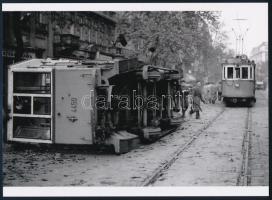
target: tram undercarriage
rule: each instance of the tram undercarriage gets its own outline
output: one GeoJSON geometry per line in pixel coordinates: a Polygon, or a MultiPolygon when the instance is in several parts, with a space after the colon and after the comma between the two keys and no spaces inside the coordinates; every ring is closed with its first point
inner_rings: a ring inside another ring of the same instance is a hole
{"type": "Polygon", "coordinates": [[[226,106],[242,105],[245,105],[250,107],[254,106],[255,102],[256,102],[256,98],[254,97],[249,98],[237,97],[239,98],[235,97],[225,97],[223,98],[223,102],[224,102],[226,106]]]}

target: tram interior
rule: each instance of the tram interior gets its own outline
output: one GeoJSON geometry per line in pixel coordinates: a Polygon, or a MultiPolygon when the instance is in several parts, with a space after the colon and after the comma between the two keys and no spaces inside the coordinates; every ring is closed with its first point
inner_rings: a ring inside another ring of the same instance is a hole
{"type": "Polygon", "coordinates": [[[13,72],[13,113],[14,117],[13,124],[13,137],[18,138],[35,139],[50,140],[51,130],[51,121],[50,117],[51,113],[51,78],[50,73],[30,72],[13,72]]]}

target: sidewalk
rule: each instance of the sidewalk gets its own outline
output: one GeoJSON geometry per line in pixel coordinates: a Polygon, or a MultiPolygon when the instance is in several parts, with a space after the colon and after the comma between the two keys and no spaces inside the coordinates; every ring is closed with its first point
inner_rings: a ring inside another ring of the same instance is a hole
{"type": "Polygon", "coordinates": [[[252,109],[252,119],[253,125],[252,123],[251,150],[251,157],[250,161],[251,173],[251,186],[267,186],[269,183],[269,134],[268,111],[269,111],[268,104],[268,98],[257,98],[267,95],[267,90],[265,91],[256,91],[257,101],[255,105],[252,109]]]}

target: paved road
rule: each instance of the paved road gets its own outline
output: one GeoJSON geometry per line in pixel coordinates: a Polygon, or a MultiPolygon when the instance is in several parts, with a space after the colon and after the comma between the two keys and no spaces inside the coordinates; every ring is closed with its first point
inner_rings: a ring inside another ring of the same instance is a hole
{"type": "MultiPolygon", "coordinates": [[[[167,170],[163,174],[153,185],[156,186],[166,186],[211,185],[218,186],[222,185],[227,186],[235,186],[241,171],[241,166],[243,159],[242,151],[243,137],[246,130],[246,125],[247,113],[248,108],[235,107],[233,108],[226,108],[225,112],[207,129],[199,137],[189,149],[179,156],[175,163],[167,170]]],[[[250,175],[250,181],[249,185],[259,185],[263,186],[268,185],[268,101],[263,91],[257,91],[257,103],[250,111],[252,114],[252,127],[250,139],[249,154],[248,175],[250,175]]]]}
{"type": "MultiPolygon", "coordinates": [[[[4,186],[138,186],[143,184],[147,177],[151,175],[159,168],[168,162],[169,158],[182,146],[194,138],[196,133],[208,124],[221,112],[224,106],[219,101],[215,104],[207,105],[203,105],[203,112],[200,120],[196,120],[193,116],[186,115],[186,122],[175,132],[168,135],[155,143],[148,145],[142,145],[138,148],[126,154],[121,155],[103,154],[90,151],[78,152],[70,151],[54,151],[36,150],[31,148],[19,149],[16,150],[8,145],[5,145],[3,158],[4,186]]],[[[245,117],[247,112],[247,108],[227,108],[191,145],[187,151],[183,152],[170,168],[153,185],[184,185],[188,186],[195,185],[235,185],[238,173],[241,167],[241,162],[242,156],[241,152],[243,137],[243,131],[245,127],[245,117]]],[[[262,91],[258,91],[257,98],[257,104],[252,110],[253,128],[250,166],[252,167],[252,177],[251,181],[252,185],[268,185],[268,113],[267,98],[262,91]]]]}

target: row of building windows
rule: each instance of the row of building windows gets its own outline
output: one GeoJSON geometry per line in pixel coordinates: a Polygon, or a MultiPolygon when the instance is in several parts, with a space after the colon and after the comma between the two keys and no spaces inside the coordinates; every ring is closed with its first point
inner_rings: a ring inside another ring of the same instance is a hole
{"type": "MultiPolygon", "coordinates": [[[[21,37],[23,41],[23,45],[24,51],[28,52],[30,48],[34,52],[42,53],[41,57],[56,56],[69,56],[72,52],[80,49],[83,50],[99,50],[103,47],[106,53],[110,53],[111,48],[116,48],[112,46],[116,39],[115,36],[116,32],[115,31],[116,25],[115,21],[108,17],[104,13],[90,12],[21,12],[19,21],[21,29],[21,37]],[[99,47],[97,48],[90,49],[90,44],[95,44],[99,47]]],[[[13,24],[16,16],[14,13],[4,13],[5,32],[4,37],[6,38],[4,48],[14,48],[18,45],[14,33],[14,28],[13,24]]],[[[14,55],[9,55],[8,58],[14,58],[14,55]]],[[[111,50],[114,52],[117,50],[111,50]]]]}
{"type": "Polygon", "coordinates": [[[115,23],[112,21],[101,16],[97,16],[88,11],[84,14],[80,14],[75,12],[54,12],[50,13],[46,12],[38,12],[36,13],[22,13],[21,17],[23,25],[24,35],[31,32],[31,25],[30,18],[34,17],[35,25],[35,34],[43,34],[48,35],[48,24],[50,19],[53,27],[54,35],[63,34],[69,34],[74,35],[79,37],[81,41],[98,44],[105,46],[111,46],[115,38],[115,23]],[[51,13],[51,17],[49,16],[51,13]]]}

